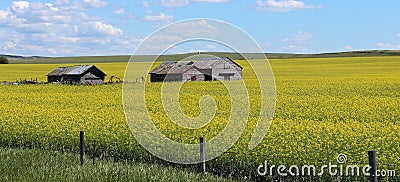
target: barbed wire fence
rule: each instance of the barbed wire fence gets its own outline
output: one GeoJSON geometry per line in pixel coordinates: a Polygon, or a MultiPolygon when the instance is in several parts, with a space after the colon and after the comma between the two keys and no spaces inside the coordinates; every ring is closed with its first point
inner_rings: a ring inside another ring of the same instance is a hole
{"type": "MultiPolygon", "coordinates": [[[[274,154],[273,156],[257,152],[254,153],[247,151],[240,152],[236,151],[228,151],[216,158],[206,162],[206,172],[222,176],[234,180],[248,180],[295,181],[327,181],[325,180],[334,181],[368,181],[369,177],[361,175],[355,176],[339,175],[341,176],[328,176],[327,170],[322,176],[314,175],[301,175],[291,176],[289,173],[287,176],[277,175],[277,169],[278,165],[285,165],[298,164],[294,160],[292,156],[285,154],[274,154]],[[274,171],[268,168],[266,175],[260,175],[258,171],[258,167],[265,164],[265,161],[275,167],[274,171]]],[[[100,160],[108,162],[122,162],[126,164],[139,163],[159,164],[168,167],[189,170],[195,172],[199,172],[200,166],[195,164],[187,165],[173,163],[160,159],[147,151],[144,147],[137,143],[131,144],[126,142],[112,141],[105,141],[89,135],[84,140],[84,153],[85,165],[96,164],[95,160],[100,160]]],[[[80,146],[80,136],[78,132],[75,137],[56,135],[47,136],[38,141],[23,135],[9,136],[3,136],[0,141],[2,146],[12,148],[51,150],[63,153],[68,153],[79,154],[81,149],[80,146]]],[[[390,161],[380,162],[378,159],[378,168],[385,170],[392,170],[397,168],[390,161]]],[[[398,181],[398,176],[389,176],[387,172],[385,177],[378,177],[379,181],[398,181]]],[[[393,153],[387,152],[381,152],[377,151],[377,158],[381,157],[386,158],[393,157],[393,153]]],[[[368,164],[368,157],[363,161],[358,161],[362,164],[368,164]]],[[[333,152],[330,156],[337,156],[333,152]]],[[[319,164],[308,164],[317,166],[319,164]]],[[[154,146],[146,146],[149,147],[156,147],[154,146]]]]}

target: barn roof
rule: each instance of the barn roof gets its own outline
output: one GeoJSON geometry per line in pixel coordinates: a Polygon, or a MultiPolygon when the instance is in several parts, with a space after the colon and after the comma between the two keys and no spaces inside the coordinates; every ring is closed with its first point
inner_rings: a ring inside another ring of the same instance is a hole
{"type": "Polygon", "coordinates": [[[178,74],[183,73],[194,66],[192,61],[182,61],[180,62],[165,62],[160,65],[148,73],[151,74],[178,74]]]}
{"type": "Polygon", "coordinates": [[[228,57],[224,58],[218,58],[213,57],[209,58],[204,58],[200,60],[193,64],[197,67],[197,68],[202,70],[207,69],[211,69],[216,65],[227,62],[231,64],[234,64],[243,69],[242,67],[235,62],[229,58],[228,57]]]}
{"type": "Polygon", "coordinates": [[[84,73],[88,70],[94,67],[95,68],[97,69],[105,75],[107,75],[106,74],[93,65],[81,65],[77,66],[61,67],[60,67],[47,74],[46,76],[54,76],[71,75],[80,75],[84,73]]]}
{"type": "Polygon", "coordinates": [[[181,74],[193,67],[199,70],[204,70],[211,69],[218,65],[222,63],[228,63],[236,65],[242,69],[244,69],[242,67],[229,58],[228,57],[224,58],[218,58],[212,57],[214,58],[205,58],[201,59],[196,62],[189,61],[171,62],[164,62],[160,65],[148,73],[151,74],[162,74],[160,75],[167,74],[181,74]]]}

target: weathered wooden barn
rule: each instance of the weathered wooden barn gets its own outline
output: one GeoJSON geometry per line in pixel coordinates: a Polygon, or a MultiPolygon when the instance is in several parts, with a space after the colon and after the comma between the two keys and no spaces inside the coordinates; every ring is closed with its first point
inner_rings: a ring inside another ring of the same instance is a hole
{"type": "Polygon", "coordinates": [[[241,80],[242,78],[242,72],[243,68],[242,67],[232,60],[230,58],[226,57],[227,58],[205,58],[198,61],[193,64],[196,67],[205,75],[205,81],[216,80],[241,80]]]}
{"type": "Polygon", "coordinates": [[[192,61],[184,61],[182,62],[165,62],[160,65],[154,69],[150,72],[149,73],[151,76],[151,82],[173,81],[189,81],[204,80],[204,74],[202,73],[194,66],[192,61]]]}
{"type": "Polygon", "coordinates": [[[93,84],[103,84],[106,74],[95,66],[93,65],[79,65],[81,66],[60,67],[47,74],[49,84],[50,83],[72,83],[93,84]]]}
{"type": "Polygon", "coordinates": [[[229,58],[209,58],[207,59],[202,59],[195,62],[191,61],[171,62],[165,62],[160,65],[154,69],[149,73],[151,77],[151,82],[176,81],[201,81],[224,80],[242,80],[242,67],[229,58]]]}

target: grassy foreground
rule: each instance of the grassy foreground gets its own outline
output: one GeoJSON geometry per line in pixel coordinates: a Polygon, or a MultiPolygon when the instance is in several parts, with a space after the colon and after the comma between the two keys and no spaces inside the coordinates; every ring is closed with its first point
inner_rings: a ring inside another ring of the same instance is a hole
{"type": "Polygon", "coordinates": [[[223,179],[213,176],[207,175],[203,177],[201,174],[188,172],[184,170],[179,170],[154,164],[153,165],[136,163],[132,164],[128,164],[120,162],[108,162],[97,159],[94,166],[90,160],[85,165],[81,166],[79,156],[74,154],[32,149],[22,149],[0,148],[0,181],[86,181],[171,181],[227,181],[223,179]]]}

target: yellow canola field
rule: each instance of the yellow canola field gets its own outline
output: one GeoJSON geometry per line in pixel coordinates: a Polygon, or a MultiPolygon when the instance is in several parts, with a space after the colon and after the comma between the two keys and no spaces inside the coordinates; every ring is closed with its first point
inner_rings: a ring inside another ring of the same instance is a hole
{"type": "MultiPolygon", "coordinates": [[[[321,165],[336,161],[336,156],[341,153],[348,155],[346,164],[366,165],[368,161],[367,150],[376,149],[380,168],[385,169],[400,169],[400,57],[372,57],[370,58],[335,58],[270,60],[275,75],[277,91],[277,102],[275,115],[272,125],[263,141],[253,150],[248,149],[248,144],[257,120],[260,101],[257,82],[246,62],[239,61],[244,67],[244,79],[249,89],[251,108],[248,126],[238,142],[227,153],[207,163],[213,171],[231,171],[235,173],[254,174],[257,166],[267,160],[270,164],[297,165],[313,164],[321,165]]],[[[46,85],[0,85],[0,137],[2,145],[11,145],[71,150],[77,151],[79,131],[85,129],[87,141],[97,140],[100,151],[107,151],[111,155],[123,158],[131,158],[145,160],[155,160],[154,156],[149,155],[135,140],[126,122],[122,105],[122,84],[92,86],[46,85]]],[[[199,136],[205,136],[206,140],[217,135],[226,125],[230,110],[229,95],[221,83],[214,82],[185,83],[180,92],[181,109],[189,116],[196,116],[201,112],[197,102],[204,95],[212,95],[216,101],[218,109],[212,122],[205,127],[194,131],[178,127],[168,119],[160,103],[159,90],[162,83],[147,83],[146,99],[150,114],[156,125],[166,136],[179,142],[196,143],[199,136]]],[[[12,64],[0,66],[0,80],[11,81],[33,77],[45,82],[44,74],[61,65],[51,64],[12,64]]],[[[108,74],[123,77],[126,63],[98,63],[97,66],[108,74]]],[[[255,64],[266,64],[261,59],[255,64]]]]}

